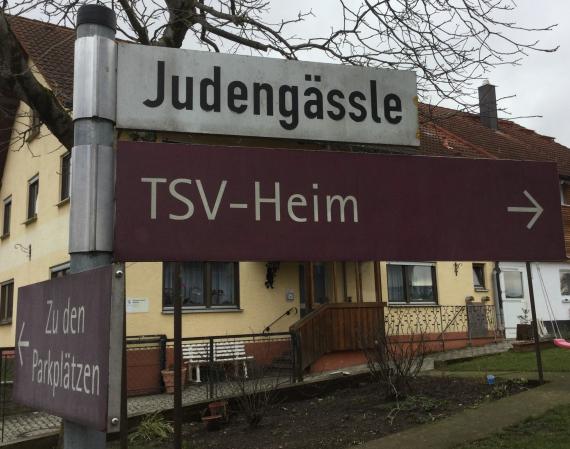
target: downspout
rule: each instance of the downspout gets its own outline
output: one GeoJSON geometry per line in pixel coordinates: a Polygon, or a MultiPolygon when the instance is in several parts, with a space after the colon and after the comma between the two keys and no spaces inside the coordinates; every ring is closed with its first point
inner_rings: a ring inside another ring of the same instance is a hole
{"type": "Polygon", "coordinates": [[[500,278],[501,269],[500,271],[499,261],[495,261],[495,266],[494,270],[495,274],[495,286],[496,284],[495,293],[495,299],[494,297],[496,308],[496,314],[497,324],[499,325],[499,329],[504,332],[504,314],[502,298],[502,292],[500,278]]]}

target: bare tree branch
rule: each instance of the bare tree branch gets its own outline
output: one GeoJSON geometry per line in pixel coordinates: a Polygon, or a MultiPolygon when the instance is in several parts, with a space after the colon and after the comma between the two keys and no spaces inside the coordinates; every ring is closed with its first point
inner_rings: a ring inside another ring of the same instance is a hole
{"type": "Polygon", "coordinates": [[[0,48],[0,93],[5,96],[19,99],[35,110],[39,115],[42,121],[56,138],[69,150],[73,145],[73,125],[71,117],[56,97],[53,91],[43,86],[36,78],[28,67],[28,62],[20,45],[11,30],[5,14],[0,11],[0,40],[2,44],[0,48]]]}
{"type": "Polygon", "coordinates": [[[168,22],[158,43],[164,46],[178,48],[181,46],[188,30],[196,24],[197,14],[195,7],[195,0],[164,0],[168,10],[168,22]]]}
{"type": "MultiPolygon", "coordinates": [[[[422,101],[436,104],[443,101],[454,103],[460,111],[473,111],[477,101],[476,88],[492,68],[503,65],[517,65],[530,51],[553,52],[559,47],[542,47],[537,37],[554,29],[555,25],[539,26],[526,26],[513,22],[512,14],[516,7],[512,0],[338,0],[335,7],[338,15],[327,32],[315,32],[308,22],[304,32],[299,25],[312,19],[316,15],[312,10],[293,11],[290,17],[273,17],[271,7],[277,3],[270,0],[118,0],[101,0],[103,4],[114,8],[118,16],[120,36],[140,43],[178,48],[194,44],[218,52],[247,52],[293,59],[311,58],[320,53],[332,60],[344,64],[415,71],[418,79],[418,93],[422,101]]],[[[42,119],[59,138],[70,142],[71,131],[64,132],[55,125],[72,128],[67,113],[49,93],[44,92],[29,72],[18,67],[13,58],[21,64],[26,59],[4,20],[1,37],[3,71],[0,80],[0,92],[16,95],[40,112],[42,119]]],[[[40,14],[53,24],[73,26],[79,2],[59,0],[15,0],[5,4],[4,12],[11,15],[40,14]]]]}
{"type": "Polygon", "coordinates": [[[126,0],[119,0],[119,4],[120,3],[133,29],[138,37],[138,41],[142,44],[146,45],[150,45],[150,41],[148,35],[147,29],[141,22],[137,16],[135,10],[130,2],[126,0]]]}

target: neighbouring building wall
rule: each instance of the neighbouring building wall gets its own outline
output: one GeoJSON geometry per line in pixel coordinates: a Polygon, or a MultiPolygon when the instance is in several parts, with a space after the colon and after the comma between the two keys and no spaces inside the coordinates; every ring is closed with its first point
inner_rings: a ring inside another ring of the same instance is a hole
{"type": "MultiPolygon", "coordinates": [[[[563,328],[567,330],[570,328],[570,263],[541,263],[532,263],[532,279],[536,310],[538,320],[546,322],[546,330],[550,331],[550,322],[554,320],[563,328]]],[[[526,271],[526,266],[524,262],[500,262],[501,274],[501,289],[506,332],[506,338],[516,338],[516,325],[531,321],[531,311],[529,289],[526,271]]]]}
{"type": "MultiPolygon", "coordinates": [[[[290,325],[299,319],[300,298],[298,264],[294,263],[282,263],[277,273],[273,289],[265,287],[266,269],[264,262],[241,262],[239,266],[240,277],[239,282],[239,308],[227,310],[203,310],[185,311],[183,318],[183,337],[259,333],[263,332],[264,328],[292,307],[297,307],[297,312],[284,317],[271,327],[271,332],[288,331],[290,325]]],[[[148,299],[149,312],[137,313],[128,313],[127,318],[127,335],[164,334],[171,338],[173,334],[173,316],[171,310],[163,310],[163,278],[162,263],[127,263],[127,298],[148,299]]]]}
{"type": "MultiPolygon", "coordinates": [[[[68,233],[69,201],[60,202],[61,158],[68,151],[42,126],[39,135],[27,142],[21,138],[21,134],[30,128],[30,110],[23,104],[19,109],[12,137],[12,143],[6,162],[0,188],[0,206],[3,210],[4,201],[11,196],[11,211],[9,235],[4,235],[0,241],[0,284],[14,279],[14,296],[11,320],[5,320],[0,326],[0,345],[5,346],[13,346],[14,342],[17,296],[17,287],[50,279],[50,268],[68,262],[68,233]],[[38,175],[39,189],[37,201],[37,218],[28,220],[28,198],[29,180],[38,175]],[[31,259],[22,249],[31,248],[31,259]]],[[[0,210],[2,226],[4,212],[0,210]]]]}
{"type": "Polygon", "coordinates": [[[535,263],[533,266],[533,283],[535,294],[535,301],[538,319],[547,322],[547,330],[550,330],[549,322],[556,321],[562,332],[568,332],[570,329],[570,263],[535,263]]]}

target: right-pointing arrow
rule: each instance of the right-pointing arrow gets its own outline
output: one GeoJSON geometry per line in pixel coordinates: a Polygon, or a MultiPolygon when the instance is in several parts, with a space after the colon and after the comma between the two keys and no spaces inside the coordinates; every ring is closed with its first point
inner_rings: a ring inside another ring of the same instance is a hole
{"type": "Polygon", "coordinates": [[[22,341],[22,337],[25,326],[25,322],[22,322],[22,327],[19,336],[17,346],[18,346],[18,350],[20,362],[21,366],[23,366],[23,361],[21,349],[23,347],[29,347],[29,341],[22,341]]]}
{"type": "Polygon", "coordinates": [[[523,193],[527,197],[534,207],[507,207],[507,212],[512,212],[535,213],[531,220],[527,223],[526,227],[531,230],[538,219],[541,215],[543,211],[543,209],[535,199],[531,196],[529,192],[525,190],[523,193]]]}

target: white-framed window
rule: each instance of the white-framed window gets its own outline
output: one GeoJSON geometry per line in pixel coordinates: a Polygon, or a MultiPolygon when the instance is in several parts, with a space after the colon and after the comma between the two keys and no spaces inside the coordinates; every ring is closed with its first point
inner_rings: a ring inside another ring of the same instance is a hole
{"type": "Polygon", "coordinates": [[[477,291],[486,291],[487,289],[485,281],[485,264],[479,263],[473,263],[472,267],[473,275],[473,279],[474,289],[477,291]]]}
{"type": "Polygon", "coordinates": [[[58,278],[61,277],[65,276],[69,274],[70,268],[70,264],[71,263],[67,262],[51,267],[50,268],[50,279],[58,278]]]}
{"type": "Polygon", "coordinates": [[[32,141],[39,136],[42,124],[39,114],[35,109],[30,109],[30,120],[29,127],[26,140],[28,143],[32,141]]]}
{"type": "Polygon", "coordinates": [[[560,193],[561,205],[570,205],[570,183],[569,183],[565,181],[560,181],[560,193]]]}
{"type": "Polygon", "coordinates": [[[0,324],[8,324],[12,322],[13,306],[14,287],[14,283],[13,279],[11,280],[0,283],[0,324]]]}
{"type": "Polygon", "coordinates": [[[61,157],[60,166],[60,202],[66,200],[70,197],[71,179],[71,152],[68,152],[61,157]]]}
{"type": "Polygon", "coordinates": [[[35,176],[31,178],[28,182],[28,194],[27,215],[27,219],[29,220],[37,217],[37,212],[39,189],[39,175],[35,175],[35,176]]]}
{"type": "MultiPolygon", "coordinates": [[[[239,263],[235,262],[181,262],[180,266],[182,303],[184,308],[191,309],[218,309],[239,308],[239,263]]],[[[163,262],[163,310],[171,310],[174,305],[174,286],[175,262],[163,262]]]]}
{"type": "Polygon", "coordinates": [[[513,299],[523,298],[524,296],[523,276],[521,271],[508,271],[504,270],[503,273],[505,293],[505,298],[515,298],[513,299]]]}
{"type": "Polygon", "coordinates": [[[570,296],[570,269],[562,269],[564,270],[560,270],[560,292],[562,296],[570,296]]]}
{"type": "Polygon", "coordinates": [[[8,236],[10,233],[11,216],[12,204],[12,197],[10,196],[3,200],[3,207],[2,230],[2,236],[8,236]]]}
{"type": "Polygon", "coordinates": [[[398,304],[436,304],[438,300],[437,293],[436,267],[434,263],[389,262],[387,266],[388,292],[388,297],[389,303],[398,304]]]}

